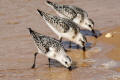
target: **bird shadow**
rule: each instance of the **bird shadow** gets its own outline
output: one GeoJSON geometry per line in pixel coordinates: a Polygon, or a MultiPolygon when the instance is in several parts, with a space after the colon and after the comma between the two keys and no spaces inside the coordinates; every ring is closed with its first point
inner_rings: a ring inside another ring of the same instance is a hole
{"type": "MultiPolygon", "coordinates": [[[[61,67],[64,67],[61,63],[53,59],[51,59],[50,63],[50,67],[59,67],[57,68],[61,67]]],[[[76,65],[78,64],[74,61],[73,61],[71,66],[73,71],[75,69],[78,67],[76,65]]],[[[45,64],[48,65],[49,67],[49,64],[45,64]]]]}
{"type": "Polygon", "coordinates": [[[93,36],[93,38],[95,34],[98,38],[99,37],[103,34],[98,30],[95,30],[95,33],[94,35],[91,31],[83,29],[80,31],[83,35],[88,36],[93,36]]]}
{"type": "MultiPolygon", "coordinates": [[[[63,41],[62,43],[65,49],[81,49],[82,51],[82,47],[81,47],[75,43],[71,42],[71,47],[69,47],[70,41],[63,41]],[[79,46],[79,47],[78,48],[78,46],[79,46]]],[[[85,46],[86,50],[90,49],[92,44],[92,43],[87,42],[85,46]]]]}
{"type": "MultiPolygon", "coordinates": [[[[94,35],[91,31],[87,30],[82,30],[80,31],[83,35],[88,36],[94,36],[94,35]]],[[[70,43],[70,41],[62,41],[62,43],[65,49],[70,49],[69,45],[70,43]]],[[[71,43],[71,49],[81,49],[83,48],[78,45],[72,42],[71,43]],[[78,46],[80,47],[77,47],[78,46]]],[[[87,42],[85,46],[87,51],[88,50],[91,48],[92,44],[92,43],[87,42]]],[[[99,37],[103,34],[99,31],[97,30],[96,30],[95,29],[96,36],[99,37]]]]}

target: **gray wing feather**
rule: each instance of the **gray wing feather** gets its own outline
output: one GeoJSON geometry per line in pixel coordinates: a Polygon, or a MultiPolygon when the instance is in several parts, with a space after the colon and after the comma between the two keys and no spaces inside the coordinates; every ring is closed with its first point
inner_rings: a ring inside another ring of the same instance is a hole
{"type": "Polygon", "coordinates": [[[78,15],[76,13],[73,9],[69,8],[69,6],[65,5],[60,5],[56,3],[54,3],[50,1],[47,0],[46,3],[51,6],[57,11],[63,15],[67,18],[72,20],[73,19],[78,15]]]}
{"type": "Polygon", "coordinates": [[[69,31],[69,26],[64,22],[62,18],[55,16],[51,15],[40,10],[38,10],[38,11],[43,18],[44,20],[53,25],[53,27],[59,31],[59,32],[63,33],[67,32],[68,29],[69,31]]]}
{"type": "Polygon", "coordinates": [[[75,33],[79,32],[80,30],[80,29],[77,24],[76,24],[71,20],[63,18],[56,16],[54,16],[39,10],[40,11],[38,11],[45,21],[46,21],[52,25],[58,32],[63,33],[67,33],[65,32],[69,31],[70,28],[74,29],[75,33]],[[42,12],[42,16],[41,14],[42,12]]]}
{"type": "Polygon", "coordinates": [[[53,47],[57,50],[55,51],[59,51],[62,46],[63,49],[62,43],[61,45],[60,41],[50,37],[46,36],[43,35],[34,31],[30,28],[28,28],[30,33],[32,36],[38,48],[44,53],[45,53],[49,52],[49,48],[52,47],[53,47]]]}
{"type": "Polygon", "coordinates": [[[88,17],[88,15],[86,11],[82,9],[75,6],[69,6],[68,4],[69,8],[73,9],[76,13],[76,14],[80,14],[81,16],[82,21],[85,17],[88,17]]]}
{"type": "Polygon", "coordinates": [[[51,2],[52,1],[46,1],[48,5],[52,6],[54,9],[69,19],[73,20],[76,16],[77,18],[77,14],[80,14],[81,16],[82,21],[85,17],[88,17],[88,15],[86,11],[82,9],[75,6],[67,5],[63,5],[51,2]]]}
{"type": "Polygon", "coordinates": [[[75,11],[67,6],[65,5],[60,5],[56,8],[55,9],[62,14],[69,19],[73,20],[77,15],[75,11]]]}

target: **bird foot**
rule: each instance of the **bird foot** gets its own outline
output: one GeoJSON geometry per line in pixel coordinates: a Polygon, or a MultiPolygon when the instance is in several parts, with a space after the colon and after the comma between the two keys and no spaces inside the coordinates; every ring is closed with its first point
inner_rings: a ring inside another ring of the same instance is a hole
{"type": "Polygon", "coordinates": [[[34,69],[35,67],[34,63],[33,66],[30,68],[34,69]]]}

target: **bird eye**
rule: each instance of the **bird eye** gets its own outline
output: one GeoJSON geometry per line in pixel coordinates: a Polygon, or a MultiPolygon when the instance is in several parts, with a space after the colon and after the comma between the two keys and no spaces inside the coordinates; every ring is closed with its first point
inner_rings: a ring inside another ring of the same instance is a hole
{"type": "Polygon", "coordinates": [[[67,64],[67,62],[64,63],[67,64]]]}
{"type": "Polygon", "coordinates": [[[91,27],[91,25],[88,26],[91,27]]]}

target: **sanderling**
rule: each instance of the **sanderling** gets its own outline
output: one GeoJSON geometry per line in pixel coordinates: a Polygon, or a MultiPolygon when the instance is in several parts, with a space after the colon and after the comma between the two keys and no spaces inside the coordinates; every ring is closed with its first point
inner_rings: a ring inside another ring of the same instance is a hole
{"type": "Polygon", "coordinates": [[[83,49],[84,52],[85,50],[85,45],[87,41],[86,37],[80,32],[80,29],[76,23],[75,23],[71,20],[65,18],[57,17],[59,16],[54,16],[50,14],[44,12],[40,10],[38,10],[39,13],[51,29],[58,35],[60,40],[62,40],[62,37],[70,40],[71,41],[72,41],[77,44],[81,46],[83,49]]]}
{"type": "Polygon", "coordinates": [[[94,26],[93,28],[94,24],[94,21],[92,19],[88,18],[88,13],[84,10],[75,6],[69,5],[65,5],[54,3],[50,1],[47,0],[46,3],[53,8],[60,17],[66,18],[70,19],[79,25],[81,26],[79,27],[82,27],[88,30],[92,31],[93,35],[97,38],[97,36],[94,30],[94,26]]]}
{"type": "Polygon", "coordinates": [[[67,55],[65,51],[63,46],[62,45],[60,41],[50,37],[46,36],[34,31],[30,28],[28,28],[30,33],[32,36],[37,47],[38,50],[39,51],[34,54],[34,63],[32,67],[33,68],[35,68],[36,57],[38,53],[40,53],[48,57],[49,65],[50,67],[50,59],[53,59],[58,61],[63,65],[70,70],[72,70],[71,66],[72,62],[71,58],[68,56],[67,55]]]}

